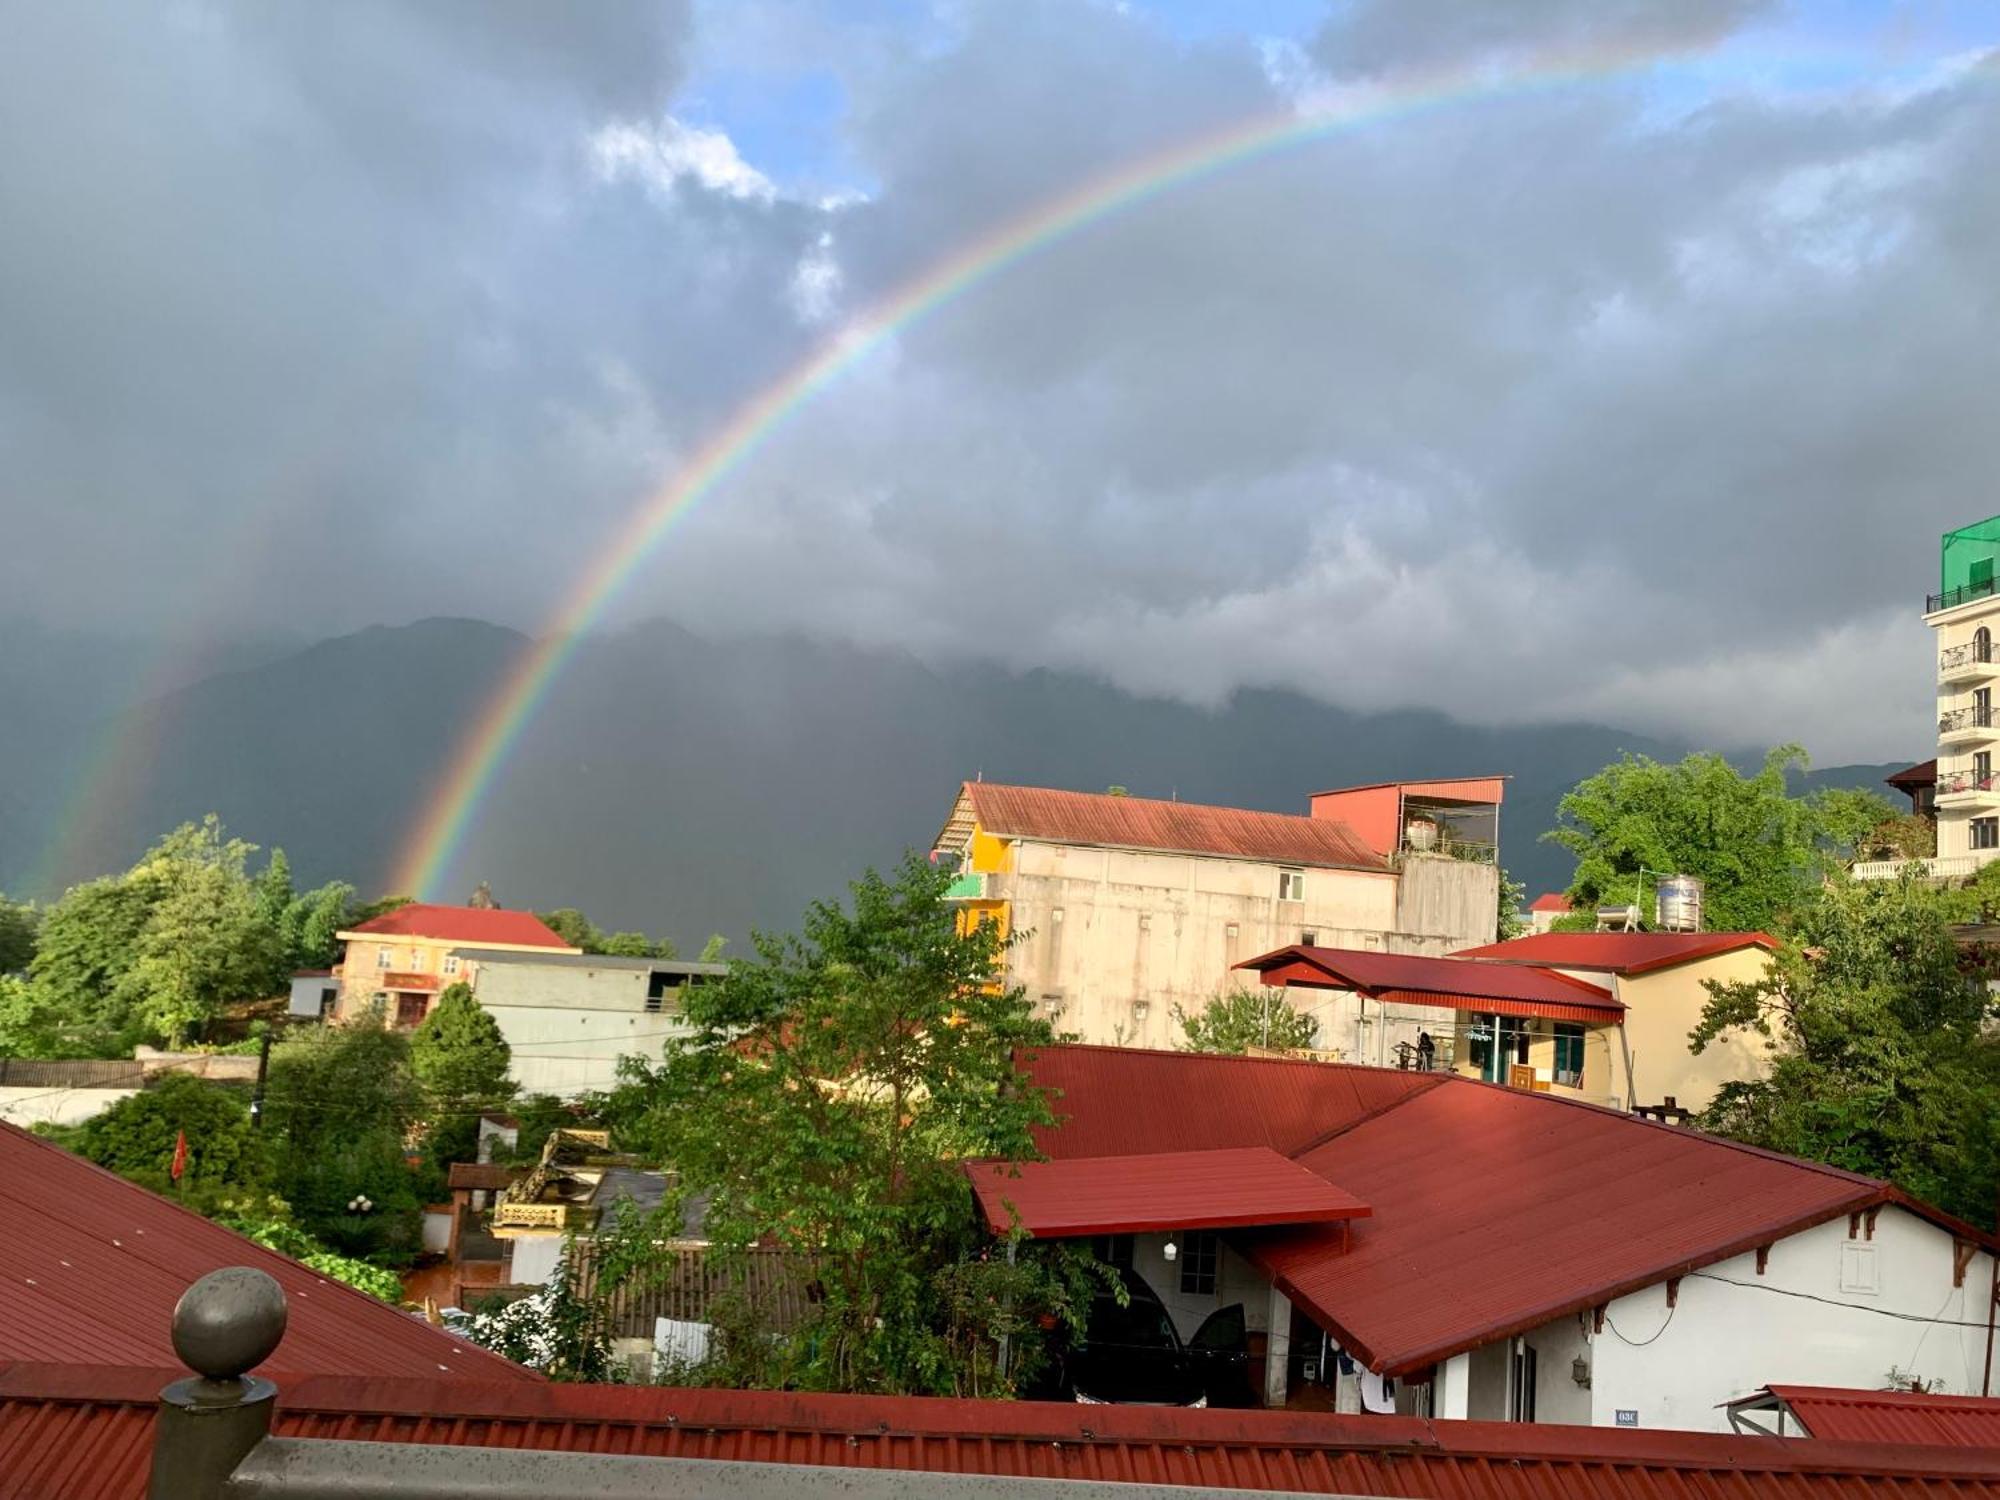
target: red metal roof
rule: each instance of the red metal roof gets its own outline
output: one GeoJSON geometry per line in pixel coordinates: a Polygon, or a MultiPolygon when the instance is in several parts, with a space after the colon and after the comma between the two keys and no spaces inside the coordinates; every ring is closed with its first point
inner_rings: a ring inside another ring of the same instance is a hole
{"type": "Polygon", "coordinates": [[[290,1300],[290,1320],[266,1372],[424,1376],[473,1381],[539,1381],[541,1377],[249,1241],[177,1205],[10,1125],[0,1127],[0,1359],[171,1366],[169,1327],[172,1308],[190,1283],[208,1271],[236,1264],[264,1269],[280,1282],[290,1300]]]}
{"type": "Polygon", "coordinates": [[[1933,759],[1912,765],[1884,778],[1884,782],[1904,790],[1934,785],[1937,779],[1937,760],[1933,759]]]}
{"type": "Polygon", "coordinates": [[[1368,1206],[1318,1175],[1264,1146],[1017,1163],[968,1163],[966,1169],[990,1229],[1005,1234],[1018,1222],[1032,1237],[1055,1238],[1121,1233],[1336,1222],[1368,1216],[1368,1206]]]}
{"type": "Polygon", "coordinates": [[[1151,799],[974,782],[963,784],[979,825],[990,834],[1066,843],[1213,855],[1291,865],[1386,870],[1385,862],[1340,820],[1151,799]]]}
{"type": "Polygon", "coordinates": [[[1625,976],[1634,976],[1751,947],[1776,950],[1776,940],[1761,932],[1692,933],[1638,932],[1548,932],[1459,951],[1457,958],[1607,972],[1625,976]]]}
{"type": "Polygon", "coordinates": [[[1770,1393],[1780,1399],[1812,1437],[1857,1442],[1952,1445],[2000,1450],[2000,1399],[1904,1392],[1780,1385],[1769,1387],[1770,1393]]]}
{"type": "Polygon", "coordinates": [[[1388,1004],[1425,1005],[1445,1007],[1458,1011],[1518,1017],[1536,1017],[1587,1025],[1618,1025],[1625,1019],[1626,1006],[1614,1000],[1606,1004],[1511,999],[1462,993],[1434,993],[1390,989],[1381,993],[1379,999],[1388,1004]]]}
{"type": "Polygon", "coordinates": [[[369,936],[409,936],[466,944],[533,948],[573,954],[580,952],[532,913],[523,911],[414,903],[383,914],[358,925],[352,931],[369,936]]]}
{"type": "Polygon", "coordinates": [[[1569,900],[1561,893],[1549,892],[1536,897],[1528,909],[1533,912],[1546,912],[1567,913],[1572,909],[1569,900]]]}
{"type": "MultiPolygon", "coordinates": [[[[282,1383],[272,1430],[283,1437],[402,1442],[897,1470],[1448,1500],[1596,1500],[1942,1500],[2000,1496],[2000,1454],[1981,1449],[1905,1446],[1733,1435],[1367,1416],[557,1384],[528,1387],[444,1385],[415,1379],[316,1379],[282,1383]]],[[[145,1494],[157,1393],[173,1371],[19,1365],[0,1368],[0,1468],[11,1494],[39,1500],[138,1500],[145,1494]]]]}
{"type": "Polygon", "coordinates": [[[1305,1227],[1246,1236],[1242,1245],[1292,1296],[1370,1366],[1396,1375],[1762,1245],[1847,1212],[1896,1203],[1967,1239],[1994,1247],[1994,1236],[1921,1205],[1880,1181],[1576,1102],[1445,1075],[1212,1055],[1053,1046],[1026,1061],[1036,1081],[1062,1089],[1065,1124],[1037,1135],[1044,1154],[1059,1159],[1261,1143],[1293,1158],[1371,1207],[1372,1216],[1343,1230],[1305,1227]],[[1410,1287],[1451,1288],[1451,1295],[1411,1296],[1410,1287]]]}
{"type": "Polygon", "coordinates": [[[1545,1015],[1560,1011],[1563,1018],[1618,1023],[1626,1008],[1606,989],[1545,968],[1484,964],[1473,960],[1294,945],[1242,962],[1235,967],[1261,972],[1265,984],[1352,990],[1373,996],[1394,996],[1418,1003],[1473,1010],[1499,1010],[1498,1002],[1536,1008],[1503,1010],[1499,1013],[1545,1015]]]}
{"type": "Polygon", "coordinates": [[[1457,800],[1473,803],[1501,803],[1505,785],[1510,775],[1480,777],[1464,777],[1370,783],[1326,789],[1312,793],[1312,797],[1333,797],[1348,793],[1396,789],[1407,795],[1438,801],[1457,800]]]}
{"type": "Polygon", "coordinates": [[[1049,1047],[1022,1059],[1038,1083],[1056,1093],[1053,1108],[1062,1123],[1034,1132],[1042,1154],[1057,1159],[1264,1146],[1289,1157],[1328,1134],[1441,1082],[1441,1075],[1315,1062],[1078,1045],[1049,1047]]]}
{"type": "Polygon", "coordinates": [[[1884,1198],[1884,1186],[1870,1179],[1554,1097],[1455,1078],[1300,1155],[1301,1162],[1370,1202],[1376,1215],[1355,1227],[1345,1248],[1320,1230],[1281,1231],[1263,1238],[1251,1252],[1373,1367],[1400,1374],[1743,1251],[1884,1198]],[[1409,1295],[1411,1286],[1452,1288],[1450,1297],[1409,1295]]]}

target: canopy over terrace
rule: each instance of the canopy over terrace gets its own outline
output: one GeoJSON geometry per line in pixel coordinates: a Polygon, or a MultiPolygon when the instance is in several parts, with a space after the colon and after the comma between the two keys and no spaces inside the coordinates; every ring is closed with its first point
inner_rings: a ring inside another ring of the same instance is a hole
{"type": "Polygon", "coordinates": [[[1018,1225],[1034,1238],[1074,1238],[1101,1235],[1340,1223],[1370,1215],[1370,1207],[1331,1182],[1266,1146],[1095,1157],[1022,1163],[974,1162],[965,1166],[989,1229],[1000,1235],[1018,1225]]]}
{"type": "Polygon", "coordinates": [[[1537,1017],[1582,1024],[1622,1024],[1626,1007],[1606,989],[1547,968],[1494,964],[1468,959],[1386,954],[1381,952],[1292,945],[1239,963],[1236,967],[1259,973],[1264,984],[1351,991],[1384,1002],[1403,1002],[1515,1017],[1537,1017]]]}

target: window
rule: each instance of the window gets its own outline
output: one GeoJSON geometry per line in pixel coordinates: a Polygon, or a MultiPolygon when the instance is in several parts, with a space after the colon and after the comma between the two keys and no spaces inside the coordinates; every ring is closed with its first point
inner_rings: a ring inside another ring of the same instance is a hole
{"type": "Polygon", "coordinates": [[[378,971],[387,971],[392,967],[393,957],[387,946],[377,948],[376,958],[378,971]]]}
{"type": "Polygon", "coordinates": [[[1992,817],[1970,819],[1969,828],[1969,846],[1973,849],[1987,849],[2000,848],[2000,818],[1992,817]]]}
{"type": "Polygon", "coordinates": [[[419,993],[405,993],[397,995],[396,1012],[396,1026],[401,1027],[415,1027],[423,1021],[427,1006],[427,997],[419,993]]]}
{"type": "Polygon", "coordinates": [[[1127,1271],[1132,1270],[1134,1238],[1131,1234],[1095,1236],[1092,1241],[1092,1253],[1100,1262],[1127,1271]]]}
{"type": "Polygon", "coordinates": [[[1183,1236],[1179,1247],[1181,1291],[1188,1295],[1215,1295],[1219,1257],[1219,1240],[1215,1234],[1201,1231],[1189,1231],[1183,1236]]]}
{"type": "Polygon", "coordinates": [[[1317,946],[1317,932],[1308,930],[1300,933],[1299,943],[1303,946],[1310,947],[1317,946]]]}
{"type": "Polygon", "coordinates": [[[442,973],[447,976],[456,976],[460,970],[460,958],[455,954],[449,954],[442,961],[442,973]]]}
{"type": "Polygon", "coordinates": [[[337,1007],[338,991],[335,987],[322,988],[319,1003],[319,1015],[321,1019],[325,1019],[333,1015],[337,1007]]]}
{"type": "Polygon", "coordinates": [[[417,973],[428,972],[428,956],[424,949],[413,947],[410,956],[410,972],[417,973]]]}
{"type": "Polygon", "coordinates": [[[1983,687],[1976,690],[1973,695],[1974,724],[1978,726],[1988,726],[1991,722],[1991,688],[1983,687]]]}
{"type": "Polygon", "coordinates": [[[1992,775],[1991,753],[1986,750],[1974,753],[1972,773],[1975,785],[1982,789],[1986,787],[1992,775]]]}
{"type": "Polygon", "coordinates": [[[1236,939],[1239,935],[1239,925],[1233,922],[1226,924],[1226,937],[1230,939],[1236,939]]]}
{"type": "Polygon", "coordinates": [[[1057,925],[1061,925],[1064,921],[1065,915],[1064,909],[1060,907],[1052,908],[1051,916],[1052,922],[1057,925]]]}
{"type": "Polygon", "coordinates": [[[1484,1015],[1474,1016],[1466,1031],[1467,1053],[1468,1062],[1484,1076],[1490,1071],[1492,1063],[1494,1031],[1492,1018],[1484,1015]]]}
{"type": "Polygon", "coordinates": [[[1304,878],[1302,870],[1292,869],[1282,869],[1279,873],[1278,901],[1303,901],[1304,891],[1304,878]]]}
{"type": "Polygon", "coordinates": [[[1988,627],[1982,626],[1975,631],[1972,642],[1972,656],[1975,661],[1983,663],[1991,661],[1991,634],[1988,627]]]}
{"type": "Polygon", "coordinates": [[[1554,1084],[1573,1088],[1581,1086],[1584,1066],[1584,1027],[1575,1024],[1557,1023],[1554,1027],[1554,1084]]]}

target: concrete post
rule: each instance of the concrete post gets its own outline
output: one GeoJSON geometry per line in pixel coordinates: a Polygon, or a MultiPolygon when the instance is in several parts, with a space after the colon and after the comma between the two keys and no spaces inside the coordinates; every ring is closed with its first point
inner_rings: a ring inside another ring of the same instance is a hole
{"type": "Polygon", "coordinates": [[[1469,1412],[1470,1352],[1456,1355],[1438,1366],[1434,1375],[1432,1414],[1435,1419],[1466,1419],[1469,1412]]]}
{"type": "Polygon", "coordinates": [[[283,1334],[287,1315],[283,1291],[271,1276],[255,1269],[236,1267],[211,1272],[193,1284],[177,1303],[171,1324],[175,1351],[196,1376],[175,1382],[162,1391],[157,1415],[148,1500],[219,1500],[226,1482],[245,1456],[268,1435],[276,1391],[274,1383],[246,1374],[274,1351],[283,1334]]]}
{"type": "Polygon", "coordinates": [[[1264,1394],[1265,1406],[1274,1409],[1283,1408],[1288,1397],[1288,1372],[1291,1336],[1292,1304],[1274,1283],[1270,1288],[1268,1305],[1264,1394]]]}

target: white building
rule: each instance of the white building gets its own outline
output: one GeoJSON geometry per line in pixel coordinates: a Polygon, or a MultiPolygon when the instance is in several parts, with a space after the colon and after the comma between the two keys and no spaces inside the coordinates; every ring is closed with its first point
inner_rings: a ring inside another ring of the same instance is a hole
{"type": "Polygon", "coordinates": [[[511,1051],[511,1075],[525,1092],[570,1097],[615,1086],[620,1058],[633,1055],[657,1063],[669,1038],[685,1034],[679,1006],[685,987],[709,982],[727,973],[726,965],[588,954],[557,954],[469,947],[452,950],[480,1003],[495,1018],[511,1051]]]}
{"type": "MultiPolygon", "coordinates": [[[[1129,1262],[1161,1296],[1184,1336],[1229,1301],[1243,1304],[1267,1399],[1278,1402],[1307,1372],[1324,1381],[1333,1352],[1392,1387],[1397,1411],[1443,1417],[1729,1431],[1726,1403],[1773,1384],[1878,1387],[1891,1378],[1965,1395],[1988,1389],[1998,1248],[1992,1234],[1909,1200],[1886,1183],[1561,1098],[1454,1077],[1320,1063],[1087,1047],[1055,1047],[1034,1059],[1035,1081],[1060,1093],[1064,1123],[1040,1134],[1048,1164],[1027,1163],[998,1196],[1012,1195],[1029,1230],[1089,1222],[1092,1234],[1130,1231],[1129,1262]],[[1059,1181],[1125,1184],[1110,1223],[1101,1190],[1068,1204],[1040,1190],[1059,1181]]],[[[991,1186],[976,1179],[991,1222],[1005,1221],[991,1186]]],[[[1335,1375],[1336,1399],[1351,1409],[1360,1392],[1335,1375]]]]}

